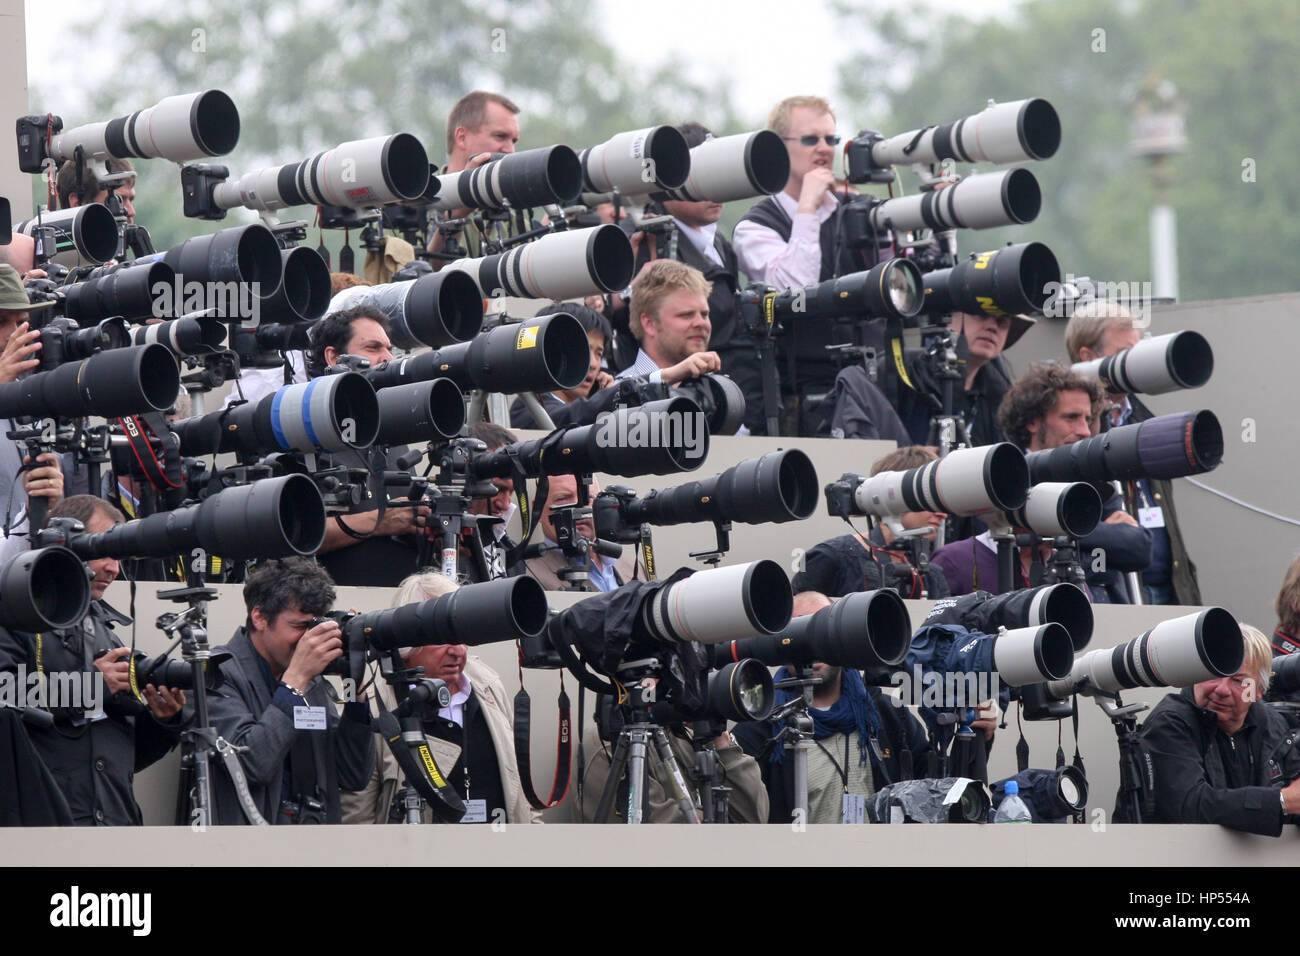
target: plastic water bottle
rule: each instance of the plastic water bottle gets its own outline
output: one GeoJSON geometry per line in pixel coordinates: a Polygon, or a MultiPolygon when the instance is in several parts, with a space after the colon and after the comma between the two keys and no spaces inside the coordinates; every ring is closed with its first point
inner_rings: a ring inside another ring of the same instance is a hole
{"type": "Polygon", "coordinates": [[[1004,796],[997,808],[994,819],[994,823],[1031,823],[1032,819],[1030,811],[1019,795],[1017,781],[1010,780],[1005,783],[1004,796]]]}

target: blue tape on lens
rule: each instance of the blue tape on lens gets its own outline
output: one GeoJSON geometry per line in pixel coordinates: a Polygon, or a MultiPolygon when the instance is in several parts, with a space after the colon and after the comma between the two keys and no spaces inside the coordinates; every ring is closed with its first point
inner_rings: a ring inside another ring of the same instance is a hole
{"type": "Polygon", "coordinates": [[[311,419],[311,402],[313,389],[320,383],[321,379],[312,379],[307,384],[303,397],[302,407],[303,423],[308,437],[313,446],[320,448],[321,444],[314,431],[311,419]]]}
{"type": "Polygon", "coordinates": [[[271,410],[270,420],[273,436],[282,450],[288,451],[292,449],[280,425],[280,409],[284,393],[288,389],[282,388],[274,392],[271,410]]]}

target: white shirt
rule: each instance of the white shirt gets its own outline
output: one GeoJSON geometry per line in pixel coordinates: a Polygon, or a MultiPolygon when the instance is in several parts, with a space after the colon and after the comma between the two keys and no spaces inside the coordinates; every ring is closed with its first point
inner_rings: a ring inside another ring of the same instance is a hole
{"type": "Polygon", "coordinates": [[[472,682],[466,673],[462,671],[457,689],[453,692],[450,703],[447,707],[439,709],[438,713],[441,718],[448,720],[462,727],[464,726],[464,713],[465,705],[470,698],[472,691],[472,682]]]}
{"type": "Polygon", "coordinates": [[[717,223],[711,223],[697,229],[682,222],[674,216],[674,222],[684,235],[701,255],[719,266],[725,266],[715,246],[717,223]]]}
{"type": "Polygon", "coordinates": [[[633,376],[643,376],[653,383],[658,383],[662,381],[661,369],[658,365],[642,348],[638,350],[635,362],[616,376],[616,381],[620,381],[633,376]]]}
{"type": "Polygon", "coordinates": [[[734,230],[733,241],[740,269],[746,273],[752,282],[765,284],[779,290],[802,287],[819,281],[822,257],[820,234],[821,225],[833,215],[839,206],[839,200],[828,190],[815,215],[797,212],[797,201],[784,192],[776,194],[775,200],[790,217],[792,222],[790,241],[786,242],[774,231],[753,221],[740,221],[734,230]]]}

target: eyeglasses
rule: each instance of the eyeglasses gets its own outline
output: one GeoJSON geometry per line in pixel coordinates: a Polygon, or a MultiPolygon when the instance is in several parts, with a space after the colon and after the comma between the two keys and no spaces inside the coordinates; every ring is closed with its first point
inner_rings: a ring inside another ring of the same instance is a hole
{"type": "Polygon", "coordinates": [[[841,136],[834,134],[820,136],[813,134],[809,134],[798,137],[782,137],[787,141],[794,141],[796,140],[806,147],[814,147],[818,145],[819,141],[824,139],[827,146],[837,146],[841,141],[841,136]]]}

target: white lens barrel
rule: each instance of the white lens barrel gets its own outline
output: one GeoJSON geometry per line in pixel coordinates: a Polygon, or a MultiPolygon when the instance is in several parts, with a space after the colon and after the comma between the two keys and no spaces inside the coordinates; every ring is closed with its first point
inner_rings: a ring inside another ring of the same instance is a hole
{"type": "Polygon", "coordinates": [[[34,237],[38,227],[45,228],[53,227],[57,235],[56,242],[60,247],[71,246],[86,261],[101,264],[113,259],[117,252],[118,238],[117,222],[107,207],[100,203],[89,203],[67,209],[43,212],[38,220],[33,218],[20,223],[12,229],[15,232],[34,237]]]}
{"type": "Polygon", "coordinates": [[[870,211],[871,222],[878,229],[914,230],[927,229],[938,231],[959,228],[985,229],[1032,222],[1041,210],[1041,192],[1036,178],[1028,169],[1019,168],[995,173],[974,175],[953,186],[938,190],[885,200],[870,211]]]}
{"type": "Polygon", "coordinates": [[[660,198],[689,201],[709,201],[722,203],[775,193],[784,188],[789,178],[789,154],[778,134],[770,129],[706,140],[690,150],[690,174],[685,184],[679,188],[666,191],[660,198]]]}
{"type": "Polygon", "coordinates": [[[1183,389],[1200,387],[1208,381],[1213,371],[1213,353],[1208,341],[1198,332],[1188,330],[1144,339],[1136,345],[1107,357],[1075,364],[1071,369],[1078,374],[1099,379],[1112,391],[1117,393],[1155,395],[1183,389]]]}
{"type": "Polygon", "coordinates": [[[1061,624],[1049,623],[1044,625],[1002,631],[996,637],[993,650],[994,667],[1003,683],[1015,687],[1065,678],[1070,674],[1074,656],[1074,648],[1068,632],[1061,624]]]}
{"type": "Polygon", "coordinates": [[[427,154],[419,140],[408,132],[346,142],[298,162],[251,171],[236,182],[219,183],[213,190],[214,203],[223,210],[238,207],[267,211],[308,204],[325,204],[349,208],[364,208],[419,199],[428,183],[429,169],[427,154]]]}
{"type": "Polygon", "coordinates": [[[83,125],[53,137],[48,153],[60,162],[73,158],[76,148],[81,146],[88,158],[160,158],[181,162],[228,154],[236,146],[239,134],[238,112],[229,96],[219,89],[165,97],[154,106],[114,120],[83,125]]]}
{"type": "Polygon", "coordinates": [[[681,581],[666,586],[649,599],[645,611],[646,624],[661,639],[683,642],[720,643],[761,634],[777,633],[789,623],[793,600],[788,579],[779,565],[767,559],[747,564],[728,566],[697,572],[681,581]]]}
{"type": "Polygon", "coordinates": [[[607,224],[593,228],[561,231],[515,247],[500,255],[454,261],[442,270],[463,271],[475,281],[483,297],[491,297],[498,288],[513,296],[559,300],[616,291],[626,288],[632,277],[634,259],[629,239],[617,226],[607,224]]]}
{"type": "Polygon", "coordinates": [[[583,168],[585,190],[592,192],[609,192],[615,189],[626,195],[637,195],[660,189],[678,189],[687,181],[691,167],[690,151],[682,135],[672,126],[657,126],[617,134],[604,143],[583,150],[578,154],[583,168]]]}
{"type": "Polygon", "coordinates": [[[1244,646],[1238,623],[1229,612],[1221,608],[1210,608],[1200,612],[1162,622],[1142,637],[1130,643],[1135,646],[1127,658],[1134,669],[1152,681],[1151,686],[1181,687],[1235,673],[1241,665],[1244,654],[1244,646]]]}
{"type": "Polygon", "coordinates": [[[1055,110],[1045,99],[1033,98],[996,105],[952,123],[902,133],[872,146],[872,160],[880,166],[939,163],[946,158],[970,163],[985,162],[1000,164],[1045,159],[1054,154],[1060,143],[1060,122],[1055,110]]]}
{"type": "Polygon", "coordinates": [[[1081,482],[1044,482],[1030,487],[1025,505],[1008,515],[1013,524],[1026,528],[1043,537],[1067,536],[1077,538],[1090,534],[1101,520],[1102,504],[1099,493],[1091,485],[1081,482]]]}

